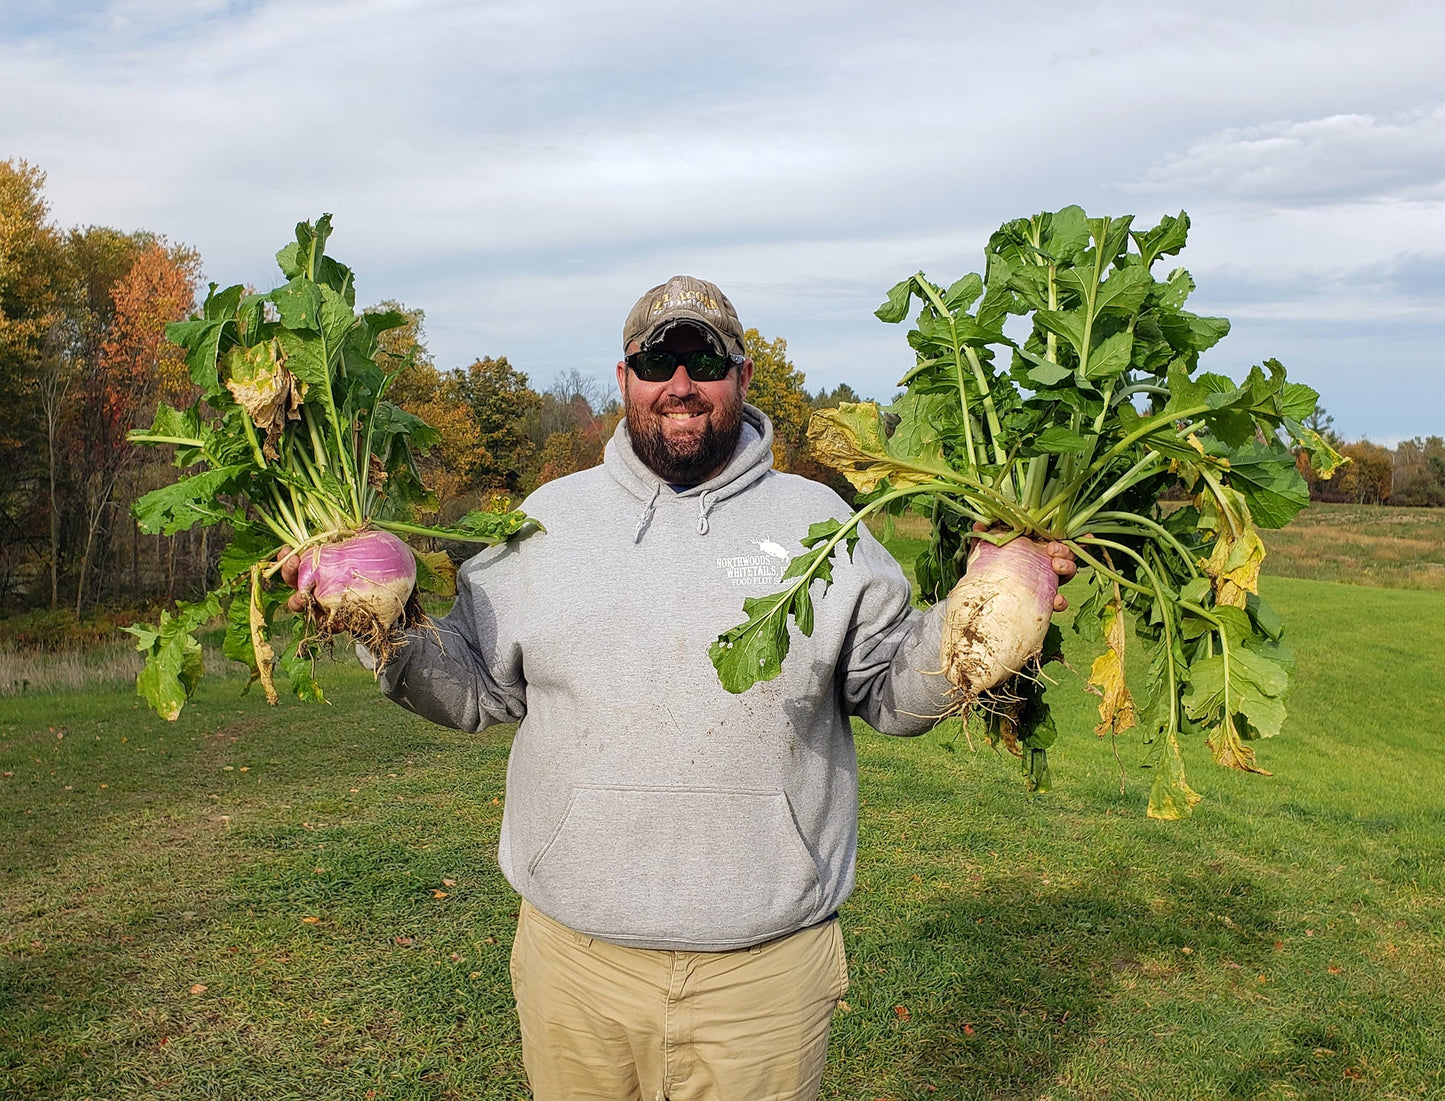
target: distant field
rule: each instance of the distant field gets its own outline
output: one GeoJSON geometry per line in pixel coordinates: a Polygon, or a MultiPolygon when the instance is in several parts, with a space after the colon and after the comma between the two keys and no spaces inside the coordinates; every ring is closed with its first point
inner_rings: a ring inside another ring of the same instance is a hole
{"type": "Polygon", "coordinates": [[[1268,554],[1263,571],[1268,575],[1334,581],[1376,587],[1445,590],[1445,509],[1406,508],[1316,503],[1307,508],[1284,529],[1264,533],[1268,554]]]}
{"type": "MultiPolygon", "coordinates": [[[[1330,581],[1384,588],[1445,590],[1445,508],[1434,509],[1316,503],[1303,510],[1286,528],[1262,532],[1267,548],[1264,575],[1330,581]]],[[[905,568],[911,568],[912,558],[923,549],[930,527],[924,518],[911,514],[896,521],[895,544],[905,568]]],[[[871,525],[876,534],[883,535],[884,524],[871,525]]]]}

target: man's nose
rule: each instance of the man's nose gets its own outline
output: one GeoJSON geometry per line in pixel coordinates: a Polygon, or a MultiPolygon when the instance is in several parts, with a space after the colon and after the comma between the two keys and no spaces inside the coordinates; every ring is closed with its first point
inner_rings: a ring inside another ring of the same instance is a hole
{"type": "Polygon", "coordinates": [[[672,376],[668,383],[668,392],[676,395],[684,395],[695,390],[695,386],[680,356],[672,376]]]}

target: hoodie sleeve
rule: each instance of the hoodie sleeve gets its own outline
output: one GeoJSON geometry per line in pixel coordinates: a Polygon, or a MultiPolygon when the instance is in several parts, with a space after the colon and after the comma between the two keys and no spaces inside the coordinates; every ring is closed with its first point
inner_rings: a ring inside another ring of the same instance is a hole
{"type": "MultiPolygon", "coordinates": [[[[474,732],[495,724],[521,721],[526,712],[525,683],[519,646],[506,644],[499,636],[497,614],[476,576],[484,569],[482,553],[464,565],[458,576],[458,595],[451,611],[431,627],[408,630],[404,648],[376,674],[383,694],[407,709],[443,726],[474,732]]],[[[501,580],[494,573],[487,580],[501,580]]]]}
{"type": "Polygon", "coordinates": [[[854,564],[864,572],[840,662],[841,689],[846,710],[881,732],[896,735],[916,735],[924,733],[949,712],[954,693],[941,672],[942,605],[922,610],[911,605],[911,589],[898,563],[865,528],[854,553],[854,564]]]}

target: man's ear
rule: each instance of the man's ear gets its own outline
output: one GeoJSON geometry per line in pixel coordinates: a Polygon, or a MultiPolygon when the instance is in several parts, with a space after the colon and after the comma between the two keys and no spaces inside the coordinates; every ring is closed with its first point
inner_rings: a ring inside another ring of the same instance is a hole
{"type": "Polygon", "coordinates": [[[625,403],[626,397],[626,376],[627,370],[625,362],[621,360],[617,362],[616,373],[617,383],[620,397],[625,403]]]}
{"type": "Polygon", "coordinates": [[[745,398],[754,372],[754,365],[752,359],[746,358],[738,368],[738,372],[741,395],[745,398]]]}

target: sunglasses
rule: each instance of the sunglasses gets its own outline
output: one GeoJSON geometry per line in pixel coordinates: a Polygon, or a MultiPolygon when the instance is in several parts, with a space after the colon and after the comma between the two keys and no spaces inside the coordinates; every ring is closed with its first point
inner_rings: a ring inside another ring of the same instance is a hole
{"type": "Polygon", "coordinates": [[[690,379],[695,382],[714,382],[724,378],[735,362],[742,362],[741,358],[705,350],[689,352],[642,351],[625,355],[626,365],[640,380],[650,382],[664,382],[672,378],[679,364],[684,366],[690,379]]]}

